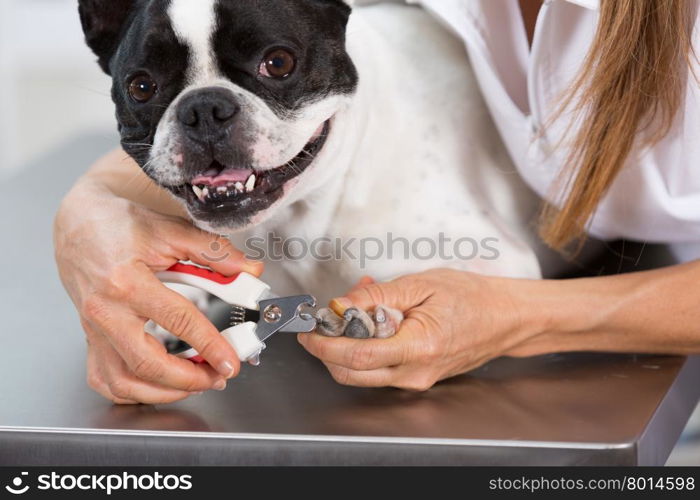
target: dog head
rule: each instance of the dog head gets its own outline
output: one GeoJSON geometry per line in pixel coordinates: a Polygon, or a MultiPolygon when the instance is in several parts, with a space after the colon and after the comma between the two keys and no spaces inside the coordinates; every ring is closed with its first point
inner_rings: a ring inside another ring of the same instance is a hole
{"type": "Polygon", "coordinates": [[[352,0],[79,0],[79,10],[87,42],[98,57],[99,64],[113,79],[112,97],[115,103],[123,148],[138,162],[147,175],[182,201],[199,227],[220,233],[242,229],[269,218],[278,209],[324,176],[313,168],[333,127],[333,119],[355,91],[358,81],[356,70],[345,48],[345,32],[352,0]]]}

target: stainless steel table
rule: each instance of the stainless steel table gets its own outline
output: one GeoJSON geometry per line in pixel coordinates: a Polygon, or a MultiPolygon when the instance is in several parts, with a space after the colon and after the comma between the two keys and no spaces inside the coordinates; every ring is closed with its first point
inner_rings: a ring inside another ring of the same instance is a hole
{"type": "Polygon", "coordinates": [[[52,258],[50,230],[52,215],[61,197],[86,165],[114,142],[111,137],[93,137],[70,145],[0,186],[3,276],[0,285],[0,314],[3,319],[0,376],[0,464],[55,465],[356,464],[663,464],[700,396],[700,358],[580,354],[547,356],[528,360],[498,360],[477,371],[442,384],[425,394],[346,388],[336,385],[317,361],[305,354],[292,337],[274,339],[260,368],[247,368],[225,393],[208,393],[174,405],[159,407],[114,407],[90,391],[85,384],[83,337],[74,311],[57,279],[52,258]]]}

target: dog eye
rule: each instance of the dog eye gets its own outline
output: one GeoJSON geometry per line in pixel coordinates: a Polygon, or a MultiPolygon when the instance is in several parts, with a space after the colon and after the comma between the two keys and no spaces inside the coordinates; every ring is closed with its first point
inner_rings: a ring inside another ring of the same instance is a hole
{"type": "Polygon", "coordinates": [[[265,57],[260,67],[259,73],[263,76],[270,78],[286,78],[295,70],[296,64],[296,60],[293,54],[287,50],[283,49],[277,49],[268,53],[265,57]]]}
{"type": "Polygon", "coordinates": [[[158,89],[157,84],[152,78],[147,75],[139,75],[132,79],[128,88],[128,93],[133,100],[139,103],[146,103],[154,97],[158,89]]]}

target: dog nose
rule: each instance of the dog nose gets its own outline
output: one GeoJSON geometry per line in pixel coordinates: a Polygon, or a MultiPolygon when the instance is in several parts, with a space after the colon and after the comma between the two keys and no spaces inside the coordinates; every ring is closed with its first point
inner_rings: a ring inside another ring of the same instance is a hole
{"type": "Polygon", "coordinates": [[[180,101],[177,111],[177,117],[186,132],[191,138],[199,140],[218,140],[221,134],[226,131],[233,122],[238,114],[240,108],[231,92],[225,89],[215,88],[206,88],[190,93],[180,101]]]}

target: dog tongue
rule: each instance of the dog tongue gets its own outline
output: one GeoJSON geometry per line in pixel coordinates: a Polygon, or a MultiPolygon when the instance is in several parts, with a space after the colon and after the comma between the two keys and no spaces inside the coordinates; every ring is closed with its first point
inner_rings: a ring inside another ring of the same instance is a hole
{"type": "Polygon", "coordinates": [[[194,185],[219,186],[232,184],[238,182],[245,183],[253,173],[253,169],[228,169],[219,173],[211,170],[206,172],[202,175],[198,176],[192,180],[191,184],[194,185]]]}

